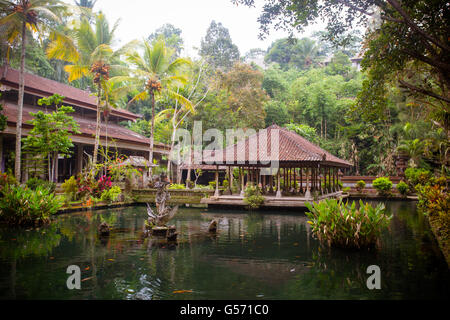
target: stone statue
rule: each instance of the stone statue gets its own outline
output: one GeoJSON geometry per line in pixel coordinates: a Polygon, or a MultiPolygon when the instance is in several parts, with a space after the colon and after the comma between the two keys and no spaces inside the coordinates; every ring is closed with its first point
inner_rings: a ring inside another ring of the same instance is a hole
{"type": "Polygon", "coordinates": [[[156,213],[152,210],[151,206],[147,203],[147,212],[148,216],[147,225],[147,229],[151,229],[153,235],[164,235],[171,238],[172,239],[176,238],[176,233],[173,225],[170,229],[165,225],[174,217],[178,209],[178,205],[172,208],[166,205],[166,201],[170,200],[170,195],[166,187],[170,184],[165,173],[161,173],[161,174],[156,180],[154,187],[157,189],[155,203],[156,201],[156,213]]]}

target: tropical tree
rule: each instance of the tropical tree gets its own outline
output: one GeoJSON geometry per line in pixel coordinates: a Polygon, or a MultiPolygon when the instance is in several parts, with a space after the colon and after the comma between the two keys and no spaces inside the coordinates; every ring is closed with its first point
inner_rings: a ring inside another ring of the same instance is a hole
{"type": "Polygon", "coordinates": [[[216,68],[230,69],[235,62],[239,60],[240,56],[238,47],[233,43],[228,29],[223,26],[221,22],[217,23],[213,20],[207,30],[206,36],[201,41],[201,46],[199,54],[208,61],[209,64],[216,68]]]}
{"type": "Polygon", "coordinates": [[[297,39],[286,38],[277,40],[268,48],[268,52],[265,58],[266,63],[274,62],[278,63],[282,68],[286,69],[290,67],[296,67],[300,69],[307,69],[313,66],[318,62],[319,54],[319,48],[314,40],[307,38],[297,39]]]}
{"type": "Polygon", "coordinates": [[[175,49],[174,58],[179,57],[183,49],[184,43],[183,39],[181,36],[182,30],[178,28],[171,24],[167,23],[162,26],[149,35],[148,39],[151,43],[156,40],[160,37],[164,38],[166,42],[166,46],[175,49]]]}
{"type": "Polygon", "coordinates": [[[154,131],[155,123],[155,107],[156,99],[163,97],[167,97],[186,107],[184,108],[192,109],[192,103],[185,97],[176,92],[175,87],[183,85],[187,82],[186,76],[183,72],[184,67],[191,64],[190,60],[183,58],[172,59],[175,50],[167,47],[163,38],[160,38],[152,43],[147,40],[143,42],[143,56],[136,51],[130,52],[126,54],[127,60],[133,68],[131,71],[132,76],[119,76],[112,79],[114,81],[122,81],[126,83],[129,91],[138,90],[138,93],[129,101],[128,106],[135,101],[150,99],[152,113],[151,114],[150,143],[150,153],[149,162],[153,162],[154,131]]]}
{"type": "Polygon", "coordinates": [[[43,98],[38,101],[38,105],[52,106],[56,106],[56,110],[50,113],[45,113],[41,111],[34,113],[29,113],[35,118],[29,122],[34,126],[29,132],[29,136],[24,139],[24,149],[29,150],[39,155],[44,159],[48,158],[48,167],[49,181],[57,182],[57,162],[60,155],[67,157],[71,152],[71,148],[74,147],[69,135],[80,133],[78,123],[68,114],[74,112],[73,107],[61,105],[64,97],[55,94],[47,98],[43,98]]]}
{"type": "Polygon", "coordinates": [[[9,44],[12,45],[16,40],[20,39],[21,45],[20,60],[19,83],[18,106],[18,112],[16,128],[15,167],[15,177],[19,182],[21,177],[21,146],[22,124],[24,93],[25,81],[24,77],[25,69],[25,56],[27,48],[27,38],[28,32],[35,33],[41,33],[50,32],[51,37],[66,47],[68,52],[73,48],[71,40],[64,35],[54,30],[49,30],[50,26],[48,21],[52,20],[59,21],[58,13],[65,9],[66,5],[58,0],[17,0],[13,1],[7,0],[0,0],[0,11],[3,15],[0,19],[0,25],[3,36],[7,38],[9,44]]]}
{"type": "Polygon", "coordinates": [[[118,25],[117,21],[111,29],[105,16],[100,12],[95,19],[95,27],[93,28],[86,17],[82,18],[78,25],[73,29],[72,34],[75,40],[76,46],[76,56],[69,52],[58,42],[53,42],[49,47],[47,51],[47,57],[65,60],[71,63],[63,67],[68,74],[69,82],[81,79],[83,87],[90,83],[94,87],[97,93],[97,109],[96,128],[93,159],[93,167],[97,162],[101,123],[101,115],[108,103],[103,104],[102,101],[107,101],[108,98],[102,99],[107,91],[107,83],[110,77],[110,72],[116,75],[121,74],[125,68],[123,64],[120,60],[121,56],[132,48],[137,43],[133,40],[117,50],[113,50],[111,46],[113,42],[114,32],[118,25]]]}

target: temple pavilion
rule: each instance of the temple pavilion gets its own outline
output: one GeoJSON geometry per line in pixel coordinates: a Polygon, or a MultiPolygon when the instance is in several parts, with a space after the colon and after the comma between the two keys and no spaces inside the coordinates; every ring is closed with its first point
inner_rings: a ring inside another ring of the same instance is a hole
{"type": "Polygon", "coordinates": [[[333,155],[294,132],[275,124],[252,135],[245,137],[236,143],[224,149],[205,152],[203,156],[202,165],[216,165],[216,187],[214,197],[206,198],[201,202],[213,205],[243,205],[244,191],[249,184],[259,185],[265,198],[264,206],[284,207],[303,207],[305,202],[330,198],[344,198],[339,182],[339,177],[345,170],[350,168],[352,164],[333,155]],[[218,172],[219,166],[227,166],[228,187],[224,190],[219,189],[218,172]],[[232,191],[232,185],[239,186],[237,190],[232,191]],[[237,175],[239,182],[235,181],[237,175]]]}

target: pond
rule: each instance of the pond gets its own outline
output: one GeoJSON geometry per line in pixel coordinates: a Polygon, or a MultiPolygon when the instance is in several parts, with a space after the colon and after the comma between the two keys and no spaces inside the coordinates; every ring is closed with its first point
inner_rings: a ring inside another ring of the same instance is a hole
{"type": "Polygon", "coordinates": [[[312,237],[306,216],[302,212],[240,211],[182,208],[172,222],[177,227],[179,238],[176,247],[157,243],[142,235],[147,208],[138,206],[105,211],[83,212],[57,216],[49,227],[29,230],[0,229],[0,299],[417,299],[450,298],[450,272],[425,219],[417,212],[414,202],[391,201],[386,203],[387,210],[394,214],[389,230],[383,233],[380,250],[373,252],[357,252],[321,247],[317,240],[312,237]],[[366,272],[369,265],[379,265],[381,272],[381,290],[368,290],[366,283],[369,276],[366,272]],[[81,270],[81,289],[69,290],[65,284],[69,276],[66,272],[69,265],[78,265],[81,270]],[[104,220],[114,228],[108,239],[99,239],[96,228],[104,220]],[[206,232],[211,219],[219,219],[218,236],[212,236],[206,232]]]}

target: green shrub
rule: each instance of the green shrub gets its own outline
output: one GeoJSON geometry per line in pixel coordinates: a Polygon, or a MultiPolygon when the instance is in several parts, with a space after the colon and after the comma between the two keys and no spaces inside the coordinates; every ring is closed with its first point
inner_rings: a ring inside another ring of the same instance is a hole
{"type": "Polygon", "coordinates": [[[401,195],[406,196],[409,190],[409,186],[404,181],[400,181],[397,185],[397,189],[401,195]]]}
{"type": "Polygon", "coordinates": [[[345,193],[349,192],[351,188],[350,187],[346,187],[341,190],[345,193]]]}
{"type": "Polygon", "coordinates": [[[78,185],[77,181],[74,176],[72,176],[68,179],[66,179],[64,183],[62,183],[61,187],[65,194],[67,199],[71,200],[75,200],[77,199],[78,185]]]}
{"type": "Polygon", "coordinates": [[[225,188],[223,189],[228,189],[229,183],[227,179],[224,179],[222,183],[222,186],[225,188]]]}
{"type": "Polygon", "coordinates": [[[56,188],[56,184],[50,181],[43,180],[35,177],[33,177],[26,182],[26,186],[30,189],[32,190],[36,190],[38,187],[42,187],[47,189],[52,193],[54,192],[56,188]]]}
{"type": "Polygon", "coordinates": [[[360,180],[356,182],[356,188],[358,192],[363,192],[361,191],[365,188],[366,184],[363,180],[360,180]]]}
{"type": "Polygon", "coordinates": [[[195,189],[213,189],[215,188],[211,187],[211,185],[205,185],[197,184],[195,189]]]}
{"type": "Polygon", "coordinates": [[[314,202],[312,206],[308,201],[306,205],[309,210],[306,214],[311,220],[307,222],[311,224],[313,232],[321,242],[326,243],[330,246],[349,248],[364,248],[371,247],[375,245],[383,229],[389,225],[391,217],[384,213],[385,209],[384,204],[380,204],[375,208],[369,204],[359,201],[359,208],[356,208],[356,203],[353,201],[351,205],[335,199],[325,199],[318,203],[314,202]]]}
{"type": "Polygon", "coordinates": [[[213,181],[209,181],[209,183],[208,183],[211,189],[215,189],[216,187],[216,183],[214,179],[213,181]]]}
{"type": "Polygon", "coordinates": [[[373,181],[372,186],[377,190],[379,194],[384,195],[389,195],[392,188],[392,183],[388,177],[379,177],[373,181]]]}
{"type": "Polygon", "coordinates": [[[51,215],[56,213],[61,207],[63,203],[61,197],[57,197],[48,189],[42,186],[38,186],[35,190],[28,188],[23,188],[19,186],[7,186],[2,191],[2,196],[0,199],[0,219],[11,225],[18,225],[22,226],[29,225],[39,225],[48,222],[51,215]]]}
{"type": "Polygon", "coordinates": [[[265,197],[261,195],[261,190],[258,186],[254,186],[250,184],[244,191],[244,195],[245,195],[243,200],[249,209],[256,209],[260,207],[264,202],[265,197]]]}
{"type": "Polygon", "coordinates": [[[117,201],[121,193],[121,188],[118,186],[113,186],[109,189],[105,189],[102,193],[100,199],[105,202],[110,203],[117,201]]]}
{"type": "Polygon", "coordinates": [[[432,177],[433,177],[432,173],[428,170],[417,168],[407,168],[405,171],[405,176],[408,183],[411,189],[414,189],[417,184],[419,184],[423,185],[427,184],[432,177]]]}
{"type": "Polygon", "coordinates": [[[168,189],[186,189],[185,185],[183,184],[171,184],[168,189]]]}
{"type": "Polygon", "coordinates": [[[13,174],[10,172],[6,173],[0,173],[0,191],[5,187],[9,185],[17,185],[17,181],[13,174]]]}

